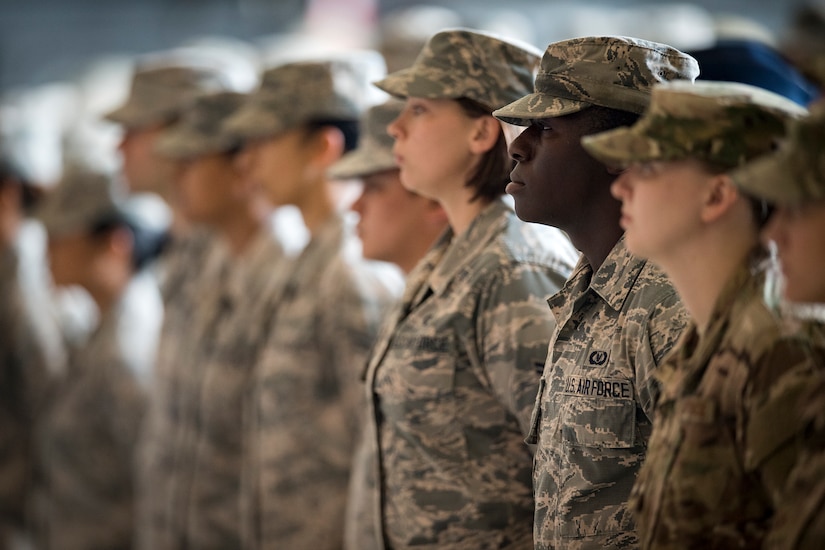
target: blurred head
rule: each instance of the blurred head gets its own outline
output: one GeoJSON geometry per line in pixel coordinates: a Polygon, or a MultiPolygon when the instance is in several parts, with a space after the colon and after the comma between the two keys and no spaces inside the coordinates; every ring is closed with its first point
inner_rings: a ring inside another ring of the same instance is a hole
{"type": "Polygon", "coordinates": [[[396,140],[395,151],[405,187],[431,198],[442,199],[456,192],[443,182],[456,181],[472,190],[471,200],[490,201],[503,195],[512,163],[507,154],[505,138],[500,126],[491,116],[493,110],[528,92],[532,87],[532,80],[539,58],[539,51],[526,44],[521,44],[486,33],[464,29],[448,29],[431,37],[411,67],[392,73],[375,85],[396,97],[406,99],[406,106],[402,113],[389,127],[389,131],[396,140]]]}
{"type": "Polygon", "coordinates": [[[752,201],[739,192],[729,173],[755,158],[770,153],[785,134],[785,122],[806,112],[791,100],[759,88],[740,83],[703,81],[693,84],[686,82],[663,83],[654,88],[649,109],[635,125],[585,137],[582,142],[585,149],[604,164],[624,170],[611,187],[613,195],[623,202],[621,224],[624,229],[628,248],[636,254],[656,260],[667,254],[679,254],[678,243],[692,239],[707,227],[720,227],[729,234],[735,231],[752,237],[741,239],[755,242],[759,226],[766,220],[767,208],[762,213],[760,201],[752,201]],[[718,224],[736,210],[742,213],[746,225],[718,224]]]}
{"type": "Polygon", "coordinates": [[[733,174],[734,179],[744,191],[773,204],[775,211],[763,233],[763,237],[776,243],[784,279],[784,292],[787,299],[794,302],[806,302],[825,303],[825,107],[819,107],[812,110],[808,117],[790,123],[788,139],[777,153],[750,163],[733,174]]]}
{"type": "Polygon", "coordinates": [[[633,38],[608,36],[576,38],[550,44],[544,54],[532,92],[493,112],[503,122],[527,128],[511,143],[510,153],[517,162],[507,191],[514,196],[517,214],[524,220],[548,224],[570,231],[590,231],[593,227],[592,210],[610,199],[608,188],[615,176],[583,151],[579,142],[582,136],[633,123],[649,104],[651,87],[657,83],[672,80],[694,80],[700,70],[693,58],[667,45],[633,38]]]}

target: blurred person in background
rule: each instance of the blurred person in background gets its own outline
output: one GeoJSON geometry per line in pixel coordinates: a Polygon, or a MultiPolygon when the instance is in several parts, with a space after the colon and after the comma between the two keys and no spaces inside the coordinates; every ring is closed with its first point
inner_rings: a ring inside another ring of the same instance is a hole
{"type": "Polygon", "coordinates": [[[154,549],[191,547],[224,549],[241,548],[239,506],[242,457],[242,413],[251,372],[267,334],[267,312],[275,306],[270,298],[278,295],[279,274],[286,270],[283,250],[270,222],[271,209],[259,187],[242,177],[236,165],[241,142],[222,130],[222,123],[241,105],[246,96],[235,92],[220,92],[199,96],[183,113],[181,119],[161,133],[157,145],[160,154],[177,162],[176,180],[178,208],[190,222],[210,228],[215,233],[214,245],[200,268],[197,305],[183,332],[192,349],[185,368],[181,363],[171,379],[159,379],[151,398],[141,466],[141,517],[140,548],[154,549]]]}
{"type": "Polygon", "coordinates": [[[694,59],[671,46],[630,37],[592,36],[552,42],[544,52],[533,92],[493,113],[505,123],[527,127],[510,145],[510,154],[517,162],[506,191],[513,196],[518,218],[564,230],[582,256],[564,287],[547,301],[556,323],[529,427],[528,442],[538,445],[533,470],[535,501],[534,548],[628,548],[637,544],[634,520],[627,504],[632,484],[643,462],[652,425],[659,386],[653,372],[674,345],[686,323],[686,313],[674,288],[660,269],[628,252],[621,224],[621,203],[610,195],[610,187],[618,173],[590,157],[580,145],[581,136],[633,123],[648,105],[653,84],[673,79],[694,80],[700,70],[694,59]]]}
{"type": "Polygon", "coordinates": [[[654,87],[650,107],[635,125],[583,138],[584,148],[607,166],[625,169],[611,187],[613,195],[622,201],[622,223],[628,250],[659,265],[672,281],[692,319],[674,351],[655,372],[662,385],[645,461],[635,482],[630,502],[636,516],[641,549],[707,548],[761,548],[777,510],[784,505],[782,495],[789,471],[799,456],[800,418],[792,404],[798,393],[786,381],[787,373],[811,368],[813,356],[809,341],[786,333],[783,323],[763,301],[765,250],[758,233],[771,213],[765,202],[741,192],[729,174],[747,162],[771,152],[785,133],[785,122],[806,112],[799,104],[772,92],[740,83],[701,81],[665,83],[654,87]]]}
{"type": "Polygon", "coordinates": [[[797,6],[780,42],[780,52],[819,88],[820,98],[825,92],[825,0],[808,0],[797,6]]]}
{"type": "Polygon", "coordinates": [[[520,221],[502,199],[512,163],[507,154],[504,132],[490,112],[529,91],[539,56],[535,48],[469,29],[448,29],[431,36],[411,67],[397,71],[376,83],[379,88],[406,101],[402,112],[388,127],[403,186],[441,204],[450,225],[409,275],[401,303],[390,313],[371,356],[366,381],[369,407],[363,455],[373,466],[360,487],[352,487],[351,505],[366,512],[373,525],[358,527],[359,540],[348,540],[350,548],[530,548],[533,503],[530,484],[531,452],[523,441],[553,323],[544,300],[562,285],[573,264],[564,261],[571,244],[560,235],[548,241],[520,221]]]}
{"type": "MultiPolygon", "coordinates": [[[[360,215],[357,228],[365,258],[393,263],[406,275],[414,268],[448,226],[446,215],[443,209],[436,201],[421,196],[405,188],[400,181],[400,173],[392,151],[394,141],[387,131],[387,125],[400,115],[405,104],[400,100],[391,99],[384,103],[370,108],[361,120],[359,142],[356,149],[347,153],[331,167],[329,174],[331,178],[358,181],[363,187],[360,195],[351,208],[360,215]]],[[[362,542],[374,537],[375,520],[372,507],[368,506],[361,492],[375,490],[373,455],[361,429],[360,439],[354,455],[345,525],[345,548],[362,548],[362,542]]],[[[362,382],[364,377],[363,365],[361,371],[362,382]]]]}
{"type": "Polygon", "coordinates": [[[100,311],[99,323],[82,347],[71,350],[66,371],[54,383],[48,403],[36,429],[38,488],[35,512],[38,547],[67,549],[132,548],[134,535],[134,484],[135,450],[162,317],[162,303],[154,278],[143,269],[159,252],[162,234],[147,228],[118,195],[117,183],[110,173],[74,162],[66,167],[62,179],[37,212],[48,234],[48,258],[55,285],[79,285],[89,293],[100,311]]]}
{"type": "Polygon", "coordinates": [[[239,160],[243,176],[252,184],[262,186],[272,206],[296,206],[311,237],[306,247],[290,264],[282,290],[266,326],[267,338],[254,369],[244,434],[246,442],[242,516],[246,548],[340,548],[343,540],[344,504],[362,400],[357,379],[385,311],[398,296],[401,282],[396,272],[365,262],[335,200],[334,186],[327,173],[331,165],[357,145],[358,119],[365,106],[360,101],[368,87],[365,75],[373,73],[378,64],[383,73],[383,62],[377,52],[348,52],[333,59],[288,63],[264,71],[260,87],[227,122],[227,129],[245,142],[239,160]]]}
{"type": "MultiPolygon", "coordinates": [[[[763,239],[776,244],[783,276],[783,294],[788,303],[806,305],[805,309],[791,309],[791,313],[807,312],[811,317],[799,319],[796,330],[821,349],[825,348],[825,217],[825,106],[813,106],[809,117],[792,123],[788,140],[776,154],[755,161],[733,174],[734,180],[746,192],[771,204],[775,209],[762,234],[763,239]]],[[[796,393],[787,392],[791,397],[775,409],[777,414],[783,413],[783,409],[799,409],[806,423],[803,442],[806,449],[802,459],[792,472],[772,529],[764,547],[774,550],[813,550],[825,547],[825,408],[822,397],[825,386],[825,360],[821,354],[812,372],[801,371],[792,383],[796,393]]],[[[770,415],[770,424],[774,425],[776,415],[770,415]]]]}

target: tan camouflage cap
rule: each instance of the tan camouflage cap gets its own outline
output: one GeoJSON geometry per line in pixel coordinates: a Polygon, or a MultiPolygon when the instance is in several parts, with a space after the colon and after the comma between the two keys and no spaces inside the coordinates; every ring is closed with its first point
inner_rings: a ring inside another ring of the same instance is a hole
{"type": "Polygon", "coordinates": [[[434,99],[456,99],[464,97],[475,101],[493,110],[520,98],[532,89],[534,76],[540,57],[540,50],[529,45],[517,43],[491,34],[473,30],[458,28],[438,32],[429,39],[411,67],[395,72],[374,84],[391,95],[402,98],[415,97],[434,99]]]}
{"type": "Polygon", "coordinates": [[[205,67],[183,66],[155,66],[146,68],[138,68],[134,73],[128,98],[122,106],[105,115],[106,119],[129,128],[138,128],[171,121],[178,117],[182,111],[197,95],[224,90],[226,85],[219,71],[205,67]]]}
{"type": "Polygon", "coordinates": [[[583,147],[604,164],[626,167],[632,163],[659,160],[667,161],[691,158],[707,161],[724,168],[733,169],[756,157],[771,152],[785,133],[785,122],[791,117],[804,115],[806,110],[787,98],[766,90],[742,83],[705,81],[695,82],[675,81],[658,85],[653,88],[649,110],[631,128],[623,127],[582,138],[583,147]]]}
{"type": "Polygon", "coordinates": [[[112,172],[81,163],[72,162],[65,167],[60,181],[48,194],[37,210],[36,217],[41,220],[48,234],[54,236],[68,235],[90,229],[92,225],[108,216],[121,212],[122,190],[118,181],[112,172]]]}
{"type": "Polygon", "coordinates": [[[219,92],[198,97],[183,113],[182,118],[172,126],[162,132],[156,145],[158,153],[171,158],[190,158],[208,154],[226,152],[239,145],[240,141],[234,136],[223,129],[223,123],[240,107],[247,96],[236,92],[219,92]]]}
{"type": "Polygon", "coordinates": [[[385,72],[383,58],[376,52],[371,52],[375,55],[360,55],[320,61],[303,61],[284,64],[264,72],[259,88],[226,123],[225,130],[244,140],[271,137],[304,123],[317,120],[358,120],[366,106],[363,102],[369,83],[367,75],[376,73],[376,63],[381,65],[380,75],[385,72]]]}
{"type": "Polygon", "coordinates": [[[557,117],[574,113],[593,105],[642,114],[650,102],[650,90],[655,84],[671,80],[695,80],[699,73],[698,63],[691,56],[664,44],[628,37],[604,36],[570,39],[550,44],[543,55],[533,92],[494,112],[494,116],[511,124],[526,126],[536,119],[557,117]]]}
{"type": "Polygon", "coordinates": [[[360,122],[361,126],[358,148],[343,155],[329,170],[329,176],[333,179],[343,179],[358,178],[392,169],[397,167],[393,153],[394,139],[387,133],[387,126],[399,116],[404,106],[404,102],[396,99],[391,99],[384,103],[370,108],[360,122]]]}
{"type": "Polygon", "coordinates": [[[753,162],[732,173],[732,177],[738,186],[748,193],[772,203],[786,205],[791,205],[805,202],[825,199],[825,104],[812,108],[811,114],[805,118],[789,123],[788,138],[778,152],[753,162]]]}

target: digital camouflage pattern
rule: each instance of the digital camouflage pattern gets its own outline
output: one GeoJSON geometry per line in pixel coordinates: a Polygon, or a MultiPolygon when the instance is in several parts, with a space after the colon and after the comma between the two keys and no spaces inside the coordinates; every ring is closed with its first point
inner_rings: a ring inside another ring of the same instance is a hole
{"type": "Polygon", "coordinates": [[[385,73],[383,60],[377,52],[360,52],[363,54],[319,61],[305,61],[284,64],[267,70],[262,74],[260,86],[225,124],[225,131],[243,140],[252,140],[273,137],[292,128],[311,121],[350,120],[356,122],[366,107],[363,100],[368,94],[368,76],[385,73]]]}
{"type": "Polygon", "coordinates": [[[799,332],[811,341],[820,356],[813,372],[802,371],[795,376],[788,376],[802,391],[798,394],[786,393],[794,397],[793,402],[779,404],[788,407],[797,406],[803,416],[805,429],[802,455],[791,473],[769,535],[766,540],[764,547],[770,550],[819,550],[825,545],[825,410],[821,401],[825,388],[825,326],[820,322],[814,321],[806,324],[799,332]]]}
{"type": "Polygon", "coordinates": [[[344,154],[329,170],[328,175],[335,179],[344,179],[357,178],[397,168],[393,153],[394,139],[387,133],[387,126],[401,114],[404,103],[396,99],[391,99],[386,102],[369,108],[360,121],[359,139],[357,148],[344,154]]]}
{"type": "Polygon", "coordinates": [[[240,145],[240,141],[223,130],[223,122],[238,109],[247,96],[237,92],[218,92],[197,97],[184,112],[180,120],[164,131],[159,138],[156,146],[159,153],[170,158],[185,159],[230,151],[240,145]]]}
{"type": "Polygon", "coordinates": [[[736,168],[757,157],[771,152],[785,133],[785,125],[791,118],[803,116],[807,111],[790,100],[766,90],[742,83],[704,81],[696,82],[674,81],[657,85],[652,90],[650,107],[638,122],[629,128],[623,127],[582,138],[582,146],[596,158],[607,165],[626,167],[634,163],[654,161],[673,161],[691,158],[704,161],[726,169],[736,168]]]}
{"type": "Polygon", "coordinates": [[[362,487],[353,487],[359,540],[348,540],[349,549],[424,547],[428,548],[532,548],[533,501],[530,480],[532,453],[523,442],[553,322],[544,300],[561,286],[573,265],[565,261],[572,246],[566,239],[553,242],[539,237],[531,226],[518,220],[511,208],[501,201],[493,201],[459,237],[448,230],[409,275],[402,302],[385,323],[370,360],[366,381],[370,409],[358,460],[367,460],[373,470],[365,473],[362,487]]]}
{"type": "Polygon", "coordinates": [[[401,292],[401,278],[395,270],[378,271],[378,266],[363,260],[354,245],[353,236],[337,215],[323,225],[289,267],[279,297],[269,314],[269,328],[254,370],[244,428],[247,458],[243,474],[242,520],[245,548],[266,550],[283,548],[340,549],[343,541],[344,506],[355,441],[364,412],[358,377],[385,312],[401,292]]]}
{"type": "Polygon", "coordinates": [[[721,548],[761,548],[775,512],[781,505],[788,474],[799,455],[799,438],[803,424],[796,404],[804,386],[795,381],[799,373],[810,373],[817,363],[810,342],[803,337],[785,333],[781,323],[765,305],[762,298],[764,275],[753,276],[751,261],[746,261],[727,282],[701,335],[694,323],[687,329],[678,349],[656,372],[662,388],[646,459],[633,491],[631,505],[636,514],[642,549],[721,548]]]}
{"type": "Polygon", "coordinates": [[[536,47],[478,31],[460,28],[445,30],[437,33],[430,38],[411,67],[397,71],[374,84],[396,98],[416,97],[432,99],[449,99],[468,98],[488,107],[491,111],[523,96],[531,90],[536,69],[541,53],[536,47]]]}
{"type": "Polygon", "coordinates": [[[813,108],[808,117],[790,123],[787,140],[776,154],[754,162],[733,173],[735,183],[750,194],[778,204],[792,204],[825,199],[825,103],[813,108]]]}
{"type": "Polygon", "coordinates": [[[529,126],[532,120],[568,115],[594,105],[642,114],[649,104],[651,88],[657,83],[673,80],[694,80],[699,74],[698,62],[690,56],[667,45],[629,37],[604,36],[575,38],[551,43],[544,53],[532,93],[527,93],[494,112],[494,116],[508,123],[523,126],[529,126]]]}
{"type": "Polygon", "coordinates": [[[49,406],[40,421],[36,436],[41,477],[35,508],[37,548],[66,550],[123,549],[132,548],[135,532],[135,478],[136,445],[146,402],[145,373],[150,370],[161,323],[161,302],[155,283],[149,276],[135,276],[118,303],[101,318],[100,324],[83,347],[71,353],[67,371],[55,384],[49,406]]]}
{"type": "Polygon", "coordinates": [[[137,67],[133,75],[128,99],[121,106],[105,115],[106,120],[120,124],[127,128],[138,128],[171,122],[179,116],[183,111],[198,95],[228,89],[224,78],[218,71],[206,67],[166,65],[155,66],[137,67]]]}
{"type": "Polygon", "coordinates": [[[575,549],[634,548],[638,542],[633,518],[627,504],[632,486],[644,458],[658,394],[654,372],[665,355],[671,350],[687,322],[687,314],[667,277],[651,264],[630,255],[622,238],[595,272],[584,256],[563,288],[548,301],[556,321],[531,422],[528,443],[537,444],[533,475],[535,502],[535,549],[575,549]]]}

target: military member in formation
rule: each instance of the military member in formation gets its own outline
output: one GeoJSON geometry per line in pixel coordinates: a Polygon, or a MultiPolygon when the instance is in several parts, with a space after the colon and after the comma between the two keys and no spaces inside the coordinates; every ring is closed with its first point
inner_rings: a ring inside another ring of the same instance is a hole
{"type": "Polygon", "coordinates": [[[364,75],[384,66],[377,52],[363,52],[325,60],[288,63],[263,72],[261,86],[227,122],[227,129],[245,140],[240,160],[244,177],[253,184],[261,185],[273,206],[297,206],[312,237],[301,253],[290,263],[280,294],[266,321],[268,335],[255,365],[244,430],[247,458],[243,480],[242,520],[247,548],[340,548],[343,538],[344,505],[362,399],[357,378],[386,309],[399,295],[401,283],[398,273],[366,263],[360,256],[355,238],[339,211],[327,171],[345,152],[355,148],[366,82],[364,75]]]}
{"type": "Polygon", "coordinates": [[[154,277],[141,269],[157,254],[162,235],[152,230],[129,210],[129,205],[117,197],[114,178],[99,169],[74,164],[67,167],[60,183],[38,213],[48,233],[48,255],[53,278],[57,285],[81,285],[96,302],[100,313],[98,326],[80,349],[72,350],[65,375],[55,382],[48,408],[38,420],[36,436],[40,477],[35,511],[40,549],[132,549],[135,528],[134,487],[135,446],[145,406],[146,392],[161,323],[162,302],[154,277]]]}
{"type": "Polygon", "coordinates": [[[0,156],[0,331],[4,335],[0,342],[0,548],[12,547],[10,541],[28,528],[26,517],[34,471],[33,424],[47,403],[50,381],[65,369],[65,346],[53,300],[46,258],[46,241],[42,227],[31,215],[40,197],[35,185],[27,181],[10,157],[0,156]]]}
{"type": "Polygon", "coordinates": [[[359,532],[370,538],[349,543],[355,548],[530,548],[533,500],[530,485],[531,451],[522,442],[553,322],[543,300],[561,286],[573,264],[566,262],[571,244],[558,233],[555,241],[543,242],[532,228],[520,222],[502,198],[512,165],[501,126],[489,113],[529,90],[539,51],[490,35],[463,29],[442,30],[430,38],[412,66],[375,83],[386,92],[406,100],[402,114],[389,125],[404,187],[441,203],[450,226],[410,274],[402,301],[387,321],[370,360],[367,376],[368,415],[365,434],[374,465],[374,487],[362,487],[356,507],[374,510],[374,526],[359,532]]]}
{"type": "Polygon", "coordinates": [[[283,269],[284,252],[270,222],[270,209],[259,188],[242,178],[236,164],[240,141],[222,130],[222,123],[240,106],[246,96],[231,91],[199,96],[177,122],[161,133],[157,144],[160,154],[177,161],[177,205],[189,221],[211,228],[215,234],[214,245],[201,268],[198,303],[184,333],[193,350],[186,369],[178,368],[169,379],[158,380],[150,407],[143,458],[141,547],[154,549],[187,547],[228,549],[241,547],[239,508],[242,458],[242,413],[250,374],[265,337],[266,319],[259,318],[277,294],[278,273],[283,269]]]}
{"type": "Polygon", "coordinates": [[[647,107],[653,83],[674,79],[694,80],[699,70],[694,59],[666,45],[625,37],[585,37],[550,43],[542,59],[534,92],[493,113],[498,119],[527,128],[510,144],[510,153],[517,163],[506,191],[514,197],[516,212],[521,219],[557,227],[565,231],[583,255],[563,289],[548,301],[556,321],[533,414],[528,442],[537,444],[533,478],[536,505],[534,539],[536,548],[628,548],[637,542],[633,519],[626,503],[634,480],[644,458],[659,386],[652,373],[676,341],[687,319],[676,292],[659,269],[628,252],[619,221],[621,205],[609,192],[618,171],[605,168],[580,147],[581,136],[632,123],[647,107]]]}
{"type": "MultiPolygon", "coordinates": [[[[361,119],[359,142],[356,149],[347,153],[331,167],[329,174],[333,178],[359,180],[363,186],[361,194],[351,207],[359,214],[357,229],[362,245],[362,252],[365,258],[393,263],[399,267],[405,275],[413,269],[447,227],[447,220],[443,208],[435,201],[408,190],[401,183],[399,170],[392,151],[394,141],[387,131],[387,125],[400,115],[405,102],[395,99],[391,99],[384,103],[370,108],[361,119]]],[[[363,548],[362,541],[374,539],[375,519],[373,510],[362,492],[375,490],[373,455],[362,431],[353,461],[345,527],[345,548],[363,548]]]]}
{"type": "Polygon", "coordinates": [[[763,301],[764,270],[759,269],[769,255],[759,239],[759,231],[770,213],[766,203],[741,193],[730,176],[730,171],[769,151],[784,134],[786,119],[804,114],[804,109],[782,96],[744,84],[708,81],[694,84],[675,82],[654,87],[650,108],[635,126],[583,138],[584,147],[607,165],[627,168],[611,188],[622,203],[622,225],[629,250],[658,264],[672,280],[692,318],[677,348],[655,373],[662,386],[646,460],[638,476],[632,499],[642,548],[760,548],[780,501],[788,473],[800,450],[794,436],[802,424],[792,404],[797,393],[785,394],[784,373],[796,368],[810,368],[810,347],[806,339],[784,335],[781,321],[763,301]]]}
{"type": "MultiPolygon", "coordinates": [[[[825,303],[825,169],[821,160],[825,157],[825,105],[812,108],[811,116],[792,124],[787,142],[777,154],[753,162],[732,175],[744,191],[774,204],[775,212],[762,234],[777,245],[784,281],[784,296],[790,302],[807,304],[820,314],[800,325],[800,331],[821,349],[825,346],[825,326],[821,311],[825,303]]],[[[825,386],[825,362],[819,354],[820,359],[812,373],[801,372],[796,381],[797,387],[803,390],[800,399],[791,399],[780,405],[790,408],[798,405],[806,420],[805,453],[792,473],[770,535],[764,547],[776,550],[813,550],[825,547],[825,412],[822,397],[825,386]]],[[[772,417],[767,425],[782,429],[786,428],[772,417]]],[[[786,414],[785,410],[779,409],[776,414],[786,414]]]]}

